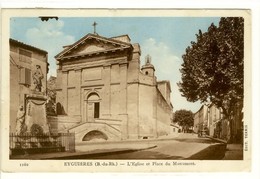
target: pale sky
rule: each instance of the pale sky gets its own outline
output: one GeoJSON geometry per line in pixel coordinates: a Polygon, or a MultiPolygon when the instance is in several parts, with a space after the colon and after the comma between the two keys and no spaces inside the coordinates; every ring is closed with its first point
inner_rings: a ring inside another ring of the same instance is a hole
{"type": "Polygon", "coordinates": [[[141,64],[143,64],[145,56],[148,54],[152,57],[152,63],[156,69],[155,74],[158,80],[170,80],[172,90],[171,99],[174,109],[174,111],[182,109],[186,109],[195,112],[199,109],[201,105],[200,102],[192,103],[187,101],[185,97],[182,97],[178,89],[177,82],[181,81],[181,74],[179,70],[181,68],[182,60],[182,56],[185,52],[185,49],[189,46],[191,41],[196,41],[196,36],[195,35],[200,29],[205,32],[211,23],[218,25],[220,18],[218,17],[123,17],[74,17],[72,18],[60,17],[59,20],[51,19],[48,21],[41,21],[38,17],[32,18],[20,18],[11,18],[10,27],[11,31],[10,34],[11,38],[42,49],[48,52],[48,60],[50,64],[50,68],[48,76],[56,76],[56,63],[54,57],[57,54],[61,51],[63,46],[71,44],[78,40],[82,37],[89,33],[93,33],[93,23],[95,20],[98,24],[96,28],[98,34],[107,38],[121,35],[128,34],[131,39],[131,43],[140,43],[142,53],[141,58],[141,64]]]}

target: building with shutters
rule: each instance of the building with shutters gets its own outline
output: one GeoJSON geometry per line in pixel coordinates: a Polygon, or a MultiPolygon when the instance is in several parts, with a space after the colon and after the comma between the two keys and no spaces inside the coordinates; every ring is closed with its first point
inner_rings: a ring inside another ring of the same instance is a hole
{"type": "Polygon", "coordinates": [[[204,129],[207,129],[208,133],[207,134],[212,137],[221,139],[225,140],[229,142],[241,143],[243,138],[243,119],[242,106],[243,106],[242,102],[240,102],[233,105],[233,111],[229,121],[224,115],[222,109],[218,107],[214,104],[212,103],[207,106],[208,105],[202,105],[200,109],[194,114],[194,133],[198,133],[204,129]]]}
{"type": "MultiPolygon", "coordinates": [[[[170,100],[171,87],[169,81],[157,81],[155,74],[155,68],[152,64],[151,57],[147,55],[143,66],[140,65],[141,47],[137,44],[132,44],[128,35],[124,35],[110,38],[105,37],[95,34],[88,34],[72,44],[65,46],[63,51],[55,56],[57,63],[57,76],[56,93],[57,111],[58,117],[53,117],[49,119],[51,125],[53,130],[75,132],[77,142],[95,139],[103,139],[107,140],[112,139],[122,140],[127,139],[141,139],[154,138],[163,135],[168,135],[171,131],[171,123],[173,106],[170,100]]],[[[164,59],[160,59],[163,63],[164,59]]]]}
{"type": "MultiPolygon", "coordinates": [[[[16,120],[17,112],[21,104],[28,113],[27,107],[29,102],[35,102],[31,99],[37,99],[37,103],[40,99],[44,104],[44,96],[46,96],[46,81],[48,64],[47,60],[48,54],[46,51],[18,41],[13,39],[9,39],[10,51],[10,133],[15,132],[16,120]]],[[[41,110],[43,114],[45,105],[37,105],[37,111],[35,106],[35,113],[39,113],[41,110]]],[[[40,115],[44,117],[44,114],[40,115]]],[[[31,113],[34,111],[30,111],[31,113]]]]}
{"type": "Polygon", "coordinates": [[[194,124],[193,129],[195,133],[199,133],[204,130],[208,129],[208,107],[206,105],[202,105],[198,111],[194,114],[194,124]]]}

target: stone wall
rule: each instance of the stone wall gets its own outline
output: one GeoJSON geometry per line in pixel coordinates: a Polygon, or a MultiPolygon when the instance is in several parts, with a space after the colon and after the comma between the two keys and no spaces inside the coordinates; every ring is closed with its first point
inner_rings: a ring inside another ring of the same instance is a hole
{"type": "Polygon", "coordinates": [[[156,110],[156,103],[154,100],[154,89],[157,87],[153,86],[143,85],[139,85],[139,92],[140,90],[139,96],[140,100],[139,105],[139,135],[141,138],[146,137],[156,137],[156,115],[154,115],[154,110],[156,110]]]}
{"type": "Polygon", "coordinates": [[[161,93],[162,95],[165,99],[170,106],[171,101],[170,103],[170,96],[171,90],[169,86],[169,81],[161,81],[157,82],[158,89],[161,93]]]}
{"type": "Polygon", "coordinates": [[[167,102],[163,96],[157,88],[157,134],[158,136],[167,135],[170,133],[170,126],[172,114],[172,109],[167,102]]]}

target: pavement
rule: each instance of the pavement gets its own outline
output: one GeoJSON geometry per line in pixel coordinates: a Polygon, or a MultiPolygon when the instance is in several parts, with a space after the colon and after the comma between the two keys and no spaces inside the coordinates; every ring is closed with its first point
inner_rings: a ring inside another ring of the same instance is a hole
{"type": "Polygon", "coordinates": [[[242,144],[227,144],[227,147],[224,158],[222,159],[225,160],[243,160],[243,148],[242,144]]]}
{"type": "Polygon", "coordinates": [[[209,138],[216,141],[220,142],[224,144],[226,144],[226,149],[225,156],[221,159],[224,160],[243,160],[243,145],[241,144],[228,144],[227,141],[221,139],[215,138],[213,138],[209,136],[206,136],[209,138]]]}
{"type": "Polygon", "coordinates": [[[93,157],[105,154],[109,155],[117,153],[124,153],[136,151],[145,150],[156,147],[156,145],[152,144],[146,144],[148,143],[142,144],[135,144],[134,146],[129,143],[122,143],[118,145],[114,146],[115,142],[107,142],[105,143],[94,143],[86,145],[78,146],[76,148],[76,152],[62,152],[34,154],[20,155],[12,156],[11,160],[12,159],[27,159],[40,160],[38,159],[44,160],[51,159],[55,160],[60,159],[69,159],[78,158],[79,156],[84,157],[93,157]]]}
{"type": "Polygon", "coordinates": [[[214,157],[212,159],[236,160],[241,158],[241,152],[243,160],[243,152],[241,151],[241,147],[235,144],[231,144],[221,143],[223,142],[216,139],[206,138],[198,138],[196,134],[184,134],[182,133],[177,135],[164,136],[156,139],[117,141],[91,142],[76,144],[76,152],[65,152],[53,153],[35,154],[12,156],[11,160],[12,159],[19,159],[46,160],[81,159],[101,159],[105,158],[128,159],[197,159],[208,159],[209,156],[214,157]],[[217,155],[214,154],[221,151],[221,154],[217,155]],[[225,150],[227,145],[227,151],[225,150]]]}
{"type": "MultiPolygon", "coordinates": [[[[158,141],[164,141],[173,140],[177,138],[183,138],[183,135],[186,136],[185,134],[173,134],[175,135],[162,136],[156,139],[151,139],[133,140],[119,141],[87,142],[83,142],[76,144],[75,148],[75,152],[62,152],[34,154],[18,155],[9,157],[12,159],[30,159],[37,160],[42,159],[40,160],[53,159],[70,159],[82,157],[87,157],[85,158],[107,155],[111,155],[121,153],[121,154],[151,149],[158,147],[156,145],[158,141]]],[[[181,150],[182,152],[183,154],[183,150],[181,150]]]]}

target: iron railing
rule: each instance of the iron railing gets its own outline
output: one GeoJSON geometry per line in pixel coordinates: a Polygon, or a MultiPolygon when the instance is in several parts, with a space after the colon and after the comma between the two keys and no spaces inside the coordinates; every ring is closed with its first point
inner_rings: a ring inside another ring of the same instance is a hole
{"type": "Polygon", "coordinates": [[[31,153],[37,153],[58,152],[63,152],[67,151],[74,152],[75,150],[75,134],[73,133],[58,133],[54,134],[46,133],[36,135],[28,134],[20,134],[10,133],[9,140],[11,155],[15,155],[31,153]]]}

